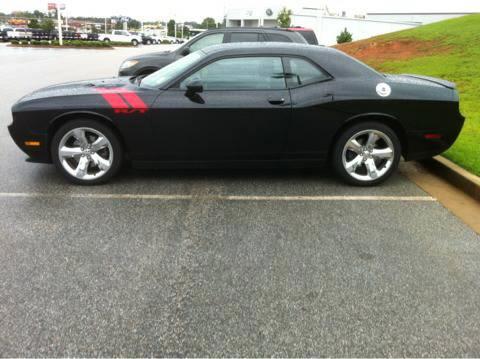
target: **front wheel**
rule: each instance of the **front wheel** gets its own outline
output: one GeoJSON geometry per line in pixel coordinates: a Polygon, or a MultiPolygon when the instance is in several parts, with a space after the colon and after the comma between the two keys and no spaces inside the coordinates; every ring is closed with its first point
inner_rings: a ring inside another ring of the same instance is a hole
{"type": "Polygon", "coordinates": [[[121,144],[116,134],[108,127],[96,121],[86,119],[84,120],[74,120],[63,125],[53,136],[51,147],[51,152],[53,161],[59,171],[70,181],[76,184],[85,185],[92,185],[106,182],[116,174],[120,168],[123,160],[123,152],[121,144]]]}
{"type": "Polygon", "coordinates": [[[138,46],[139,42],[136,40],[132,40],[131,42],[133,46],[138,46]]]}
{"type": "Polygon", "coordinates": [[[353,126],[345,130],[339,137],[334,146],[332,154],[332,162],[335,170],[347,183],[359,186],[371,186],[379,184],[388,179],[397,168],[401,157],[401,145],[397,136],[393,130],[384,124],[376,122],[365,122],[353,126]]]}

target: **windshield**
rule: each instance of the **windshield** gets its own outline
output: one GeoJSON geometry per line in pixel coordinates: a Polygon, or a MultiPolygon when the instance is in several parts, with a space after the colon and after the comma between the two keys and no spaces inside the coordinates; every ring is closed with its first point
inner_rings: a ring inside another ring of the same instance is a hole
{"type": "Polygon", "coordinates": [[[151,74],[143,79],[140,86],[140,87],[160,89],[176,77],[183,73],[186,70],[196,63],[200,61],[206,54],[202,51],[197,51],[174,62],[151,74]]]}

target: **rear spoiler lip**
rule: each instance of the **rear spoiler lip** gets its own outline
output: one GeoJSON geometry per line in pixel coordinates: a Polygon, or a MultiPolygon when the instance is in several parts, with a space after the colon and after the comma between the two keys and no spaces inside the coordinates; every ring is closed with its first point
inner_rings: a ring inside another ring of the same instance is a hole
{"type": "Polygon", "coordinates": [[[412,74],[402,74],[402,76],[405,76],[419,79],[427,81],[441,85],[447,88],[454,89],[456,89],[456,84],[452,82],[445,80],[437,78],[427,76],[412,74]]]}

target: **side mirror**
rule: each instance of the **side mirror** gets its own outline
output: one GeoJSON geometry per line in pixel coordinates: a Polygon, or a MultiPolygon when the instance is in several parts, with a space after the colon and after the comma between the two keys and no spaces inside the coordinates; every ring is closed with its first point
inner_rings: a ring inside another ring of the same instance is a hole
{"type": "Polygon", "coordinates": [[[188,96],[196,95],[195,94],[203,92],[203,87],[202,83],[198,80],[194,80],[187,85],[187,89],[186,94],[188,96]]]}
{"type": "Polygon", "coordinates": [[[182,50],[181,54],[182,56],[186,56],[190,54],[190,50],[187,46],[186,48],[182,50]]]}

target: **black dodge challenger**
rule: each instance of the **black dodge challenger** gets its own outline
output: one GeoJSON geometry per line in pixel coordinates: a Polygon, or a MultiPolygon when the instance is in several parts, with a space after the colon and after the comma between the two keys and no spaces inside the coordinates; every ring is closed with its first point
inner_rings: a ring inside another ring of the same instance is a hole
{"type": "Polygon", "coordinates": [[[34,162],[52,163],[71,181],[78,184],[95,184],[104,182],[114,176],[125,161],[137,166],[187,167],[236,166],[318,166],[328,161],[343,179],[354,185],[375,185],[385,180],[396,170],[401,156],[408,160],[432,157],[448,149],[458,136],[464,122],[459,110],[459,97],[454,84],[440,79],[414,75],[388,75],[379,73],[362,63],[335,49],[307,45],[276,43],[239,43],[212,46],[193,53],[146,77],[126,77],[62,84],[41,89],[22,98],[12,108],[13,120],[8,130],[16,143],[34,162]]]}

